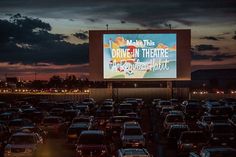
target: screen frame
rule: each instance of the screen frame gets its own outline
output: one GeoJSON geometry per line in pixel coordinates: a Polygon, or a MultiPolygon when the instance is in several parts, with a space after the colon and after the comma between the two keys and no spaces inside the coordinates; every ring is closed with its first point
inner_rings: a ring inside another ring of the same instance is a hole
{"type": "Polygon", "coordinates": [[[89,71],[90,69],[89,79],[92,81],[103,81],[114,82],[112,81],[120,82],[139,81],[137,82],[148,81],[185,81],[191,80],[191,30],[189,29],[179,29],[167,30],[163,29],[165,30],[90,30],[89,33],[89,71]],[[176,45],[177,51],[176,49],[177,56],[176,54],[177,67],[176,71],[177,77],[175,78],[140,78],[136,79],[132,78],[118,79],[113,79],[115,78],[109,79],[103,78],[103,56],[103,34],[168,34],[168,33],[172,34],[175,33],[176,35],[176,45]]]}

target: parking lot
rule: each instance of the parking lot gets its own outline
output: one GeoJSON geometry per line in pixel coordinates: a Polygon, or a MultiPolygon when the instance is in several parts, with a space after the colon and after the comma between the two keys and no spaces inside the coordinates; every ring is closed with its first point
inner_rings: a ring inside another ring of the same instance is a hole
{"type": "Polygon", "coordinates": [[[88,98],[80,102],[75,102],[65,101],[55,102],[40,100],[36,103],[16,100],[10,104],[5,102],[0,102],[1,108],[0,120],[1,122],[1,131],[1,152],[2,156],[16,157],[25,156],[52,157],[57,157],[108,156],[125,156],[126,150],[134,156],[138,156],[138,149],[142,150],[146,156],[161,157],[189,156],[190,151],[194,156],[209,148],[219,151],[215,148],[233,148],[226,151],[235,155],[235,117],[235,109],[236,101],[234,99],[210,100],[201,101],[191,100],[181,101],[173,99],[169,100],[154,99],[152,102],[146,102],[141,99],[129,98],[116,102],[110,99],[105,100],[102,102],[96,102],[92,99],[88,98]],[[36,142],[28,144],[18,140],[19,136],[34,136],[37,134],[36,142]]]}

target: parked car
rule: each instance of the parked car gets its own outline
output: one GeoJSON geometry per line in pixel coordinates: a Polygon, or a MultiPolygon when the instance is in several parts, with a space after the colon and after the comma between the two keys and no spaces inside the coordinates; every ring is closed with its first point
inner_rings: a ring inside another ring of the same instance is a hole
{"type": "Polygon", "coordinates": [[[210,131],[210,139],[211,137],[210,141],[212,145],[220,145],[224,146],[229,145],[234,145],[235,143],[235,137],[233,129],[231,125],[229,124],[231,123],[211,123],[209,131],[210,131]]]}
{"type": "Polygon", "coordinates": [[[182,124],[182,125],[186,124],[184,117],[182,114],[168,114],[165,118],[165,119],[163,123],[164,131],[168,131],[171,125],[176,124],[182,124]]]}
{"type": "Polygon", "coordinates": [[[235,157],[236,155],[236,149],[227,147],[204,147],[201,151],[200,153],[192,152],[189,154],[189,157],[235,157]]]}
{"type": "Polygon", "coordinates": [[[122,146],[126,148],[134,147],[138,147],[142,148],[146,145],[144,136],[140,124],[136,122],[125,122],[123,126],[120,134],[120,138],[122,142],[122,146]]]}
{"type": "Polygon", "coordinates": [[[185,131],[183,132],[182,132],[180,137],[178,141],[177,142],[177,149],[178,155],[183,156],[189,154],[189,153],[194,151],[199,152],[203,147],[208,145],[208,139],[205,133],[201,131],[185,131]]]}
{"type": "Polygon", "coordinates": [[[172,145],[176,145],[177,144],[177,140],[178,140],[182,132],[187,131],[189,131],[190,130],[188,126],[189,125],[185,125],[176,124],[172,125],[171,124],[169,131],[167,135],[167,138],[168,144],[172,145]]]}
{"type": "Polygon", "coordinates": [[[91,129],[88,123],[73,123],[75,124],[71,124],[67,131],[67,144],[73,145],[76,144],[77,140],[80,135],[82,131],[91,129]]]}
{"type": "Polygon", "coordinates": [[[42,122],[41,126],[43,130],[47,131],[48,135],[57,136],[58,136],[65,132],[66,126],[67,125],[62,117],[54,116],[47,116],[49,117],[45,117],[42,122]]]}
{"type": "Polygon", "coordinates": [[[107,145],[108,144],[104,132],[99,130],[89,130],[87,131],[82,131],[79,137],[77,142],[76,153],[76,157],[108,157],[109,155],[109,149],[107,145]]]}
{"type": "Polygon", "coordinates": [[[123,148],[119,149],[117,153],[117,157],[153,157],[148,151],[147,149],[143,148],[123,148]]]}
{"type": "Polygon", "coordinates": [[[31,157],[36,156],[36,155],[39,150],[39,146],[44,143],[43,142],[42,138],[35,133],[25,133],[19,132],[21,133],[16,133],[11,136],[9,140],[9,141],[5,147],[4,152],[4,157],[31,157]]]}
{"type": "Polygon", "coordinates": [[[106,129],[105,127],[106,132],[109,136],[113,136],[121,134],[120,133],[122,125],[123,127],[124,122],[129,121],[130,117],[128,116],[113,116],[107,121],[106,125],[106,129]]]}
{"type": "Polygon", "coordinates": [[[18,129],[25,126],[33,126],[34,125],[31,120],[25,119],[20,118],[18,119],[14,119],[9,122],[8,126],[12,133],[13,132],[14,132],[18,129]]]}

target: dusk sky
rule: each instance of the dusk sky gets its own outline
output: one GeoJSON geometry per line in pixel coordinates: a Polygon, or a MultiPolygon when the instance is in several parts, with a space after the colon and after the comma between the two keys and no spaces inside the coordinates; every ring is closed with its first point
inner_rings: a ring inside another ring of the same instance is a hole
{"type": "Polygon", "coordinates": [[[57,74],[63,77],[69,74],[82,75],[88,75],[88,30],[95,30],[106,29],[106,24],[109,24],[109,29],[167,29],[170,23],[173,29],[191,29],[191,35],[192,71],[199,69],[209,69],[236,68],[236,0],[199,0],[195,1],[187,0],[121,0],[117,1],[105,0],[0,0],[0,80],[6,76],[16,76],[22,79],[34,79],[34,74],[37,73],[37,79],[47,79],[53,75],[57,74]]]}

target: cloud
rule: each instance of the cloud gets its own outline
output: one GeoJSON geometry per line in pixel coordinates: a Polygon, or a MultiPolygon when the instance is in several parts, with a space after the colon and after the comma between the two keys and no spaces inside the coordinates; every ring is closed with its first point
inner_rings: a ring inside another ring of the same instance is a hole
{"type": "Polygon", "coordinates": [[[231,55],[230,53],[226,53],[210,54],[202,54],[193,50],[191,50],[192,58],[192,60],[207,60],[215,62],[217,61],[220,62],[218,61],[223,61],[227,59],[235,58],[236,56],[236,55],[231,55]]]}
{"type": "Polygon", "coordinates": [[[199,39],[201,39],[212,40],[217,41],[221,39],[225,39],[222,37],[218,37],[210,36],[206,36],[199,39]]]}
{"type": "Polygon", "coordinates": [[[82,33],[81,32],[73,34],[73,35],[79,39],[83,40],[87,40],[88,39],[88,35],[86,33],[82,33]]]}
{"type": "Polygon", "coordinates": [[[99,19],[121,19],[128,22],[137,23],[143,26],[151,27],[152,28],[161,27],[161,25],[169,21],[177,22],[187,26],[190,26],[194,24],[205,23],[211,23],[213,22],[218,23],[226,21],[235,21],[236,13],[236,0],[219,1],[213,4],[211,0],[201,0],[197,1],[181,0],[175,1],[177,0],[156,1],[152,0],[148,1],[142,0],[137,0],[134,2],[131,0],[121,0],[117,1],[103,0],[88,0],[84,1],[66,0],[42,0],[33,2],[20,0],[0,0],[0,9],[4,12],[12,12],[20,9],[29,14],[36,16],[40,15],[45,17],[54,18],[76,19],[79,15],[86,18],[91,22],[95,22],[99,19]],[[59,8],[60,12],[57,12],[59,8]]]}
{"type": "Polygon", "coordinates": [[[16,14],[8,20],[0,20],[0,56],[0,62],[9,62],[10,64],[14,64],[18,63],[25,64],[50,63],[59,65],[70,64],[77,64],[88,63],[88,43],[81,44],[77,44],[77,45],[69,43],[64,40],[67,36],[60,34],[54,34],[50,33],[51,27],[48,23],[43,22],[39,19],[31,18],[24,16],[19,15],[21,14],[16,14]]]}
{"type": "Polygon", "coordinates": [[[197,51],[215,51],[219,50],[219,47],[216,47],[212,45],[200,44],[202,45],[196,45],[195,47],[197,51]]]}
{"type": "Polygon", "coordinates": [[[216,55],[211,58],[212,61],[224,61],[226,59],[232,58],[236,57],[236,55],[230,55],[226,53],[224,53],[222,54],[216,55]]]}

